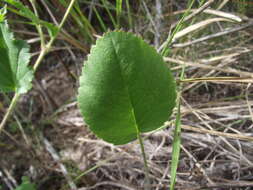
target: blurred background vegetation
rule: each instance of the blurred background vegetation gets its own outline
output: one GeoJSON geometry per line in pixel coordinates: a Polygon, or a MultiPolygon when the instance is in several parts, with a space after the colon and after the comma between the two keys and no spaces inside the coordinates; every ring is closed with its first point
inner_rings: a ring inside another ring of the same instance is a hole
{"type": "MultiPolygon", "coordinates": [[[[214,1],[198,0],[192,1],[182,0],[178,1],[172,0],[77,0],[71,12],[52,49],[45,58],[37,71],[32,90],[22,97],[15,112],[0,136],[0,190],[15,189],[22,181],[23,176],[29,177],[38,190],[89,189],[142,189],[144,177],[138,143],[134,142],[124,146],[115,147],[98,139],[87,130],[76,105],[76,96],[81,68],[89,53],[90,48],[100,36],[107,31],[119,29],[132,32],[142,37],[146,41],[160,51],[187,9],[192,17],[181,25],[180,31],[186,30],[185,35],[178,35],[169,46],[170,52],[165,58],[175,77],[179,78],[181,70],[185,68],[185,78],[189,78],[234,76],[245,78],[252,77],[253,69],[252,65],[253,57],[253,4],[252,0],[218,0],[214,1]],[[198,10],[209,2],[210,4],[204,11],[194,15],[194,11],[198,10]],[[197,29],[188,28],[195,25],[197,29]],[[193,1],[193,7],[189,8],[193,1]]],[[[177,189],[253,189],[252,177],[253,169],[253,161],[252,140],[243,140],[243,137],[252,137],[253,128],[252,117],[253,90],[250,84],[239,81],[234,83],[216,80],[211,82],[185,83],[182,87],[182,148],[178,172],[177,189]]],[[[171,156],[171,147],[174,116],[171,121],[164,130],[144,135],[148,138],[145,142],[151,173],[152,189],[168,189],[170,178],[169,172],[171,156]]],[[[17,38],[25,39],[30,45],[32,55],[31,66],[41,50],[40,37],[33,22],[23,16],[21,11],[16,7],[8,5],[8,21],[17,38]]],[[[39,19],[58,25],[62,19],[70,0],[33,0],[36,5],[36,9],[39,19]]],[[[5,114],[12,94],[0,94],[0,119],[5,114]]],[[[20,0],[23,4],[33,11],[33,7],[30,0],[20,0]]],[[[49,40],[49,32],[43,28],[45,39],[49,40]]],[[[4,6],[7,2],[0,0],[0,6],[4,6]]]]}

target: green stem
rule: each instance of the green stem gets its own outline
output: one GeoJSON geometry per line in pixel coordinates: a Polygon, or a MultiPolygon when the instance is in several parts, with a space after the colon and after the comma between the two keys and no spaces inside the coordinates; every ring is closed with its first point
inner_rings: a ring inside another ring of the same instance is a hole
{"type": "MultiPolygon", "coordinates": [[[[180,85],[178,86],[179,90],[177,98],[177,112],[176,117],[174,134],[173,139],[172,148],[173,146],[172,153],[171,171],[170,190],[174,190],[174,189],[176,182],[176,178],[178,165],[179,161],[181,144],[181,110],[180,112],[181,104],[180,100],[181,96],[181,90],[182,86],[180,85]]],[[[184,78],[185,69],[185,65],[184,65],[181,72],[180,79],[181,80],[185,79],[184,78]]]]}
{"type": "Polygon", "coordinates": [[[131,11],[129,3],[129,0],[126,0],[126,4],[128,16],[129,28],[133,28],[133,23],[131,15],[131,11]]]}
{"type": "Polygon", "coordinates": [[[144,189],[146,190],[150,189],[151,181],[150,183],[149,170],[148,165],[146,157],[145,150],[142,138],[140,134],[140,132],[138,128],[138,126],[136,126],[137,138],[138,138],[141,149],[141,151],[144,163],[145,177],[144,185],[144,189]]]}
{"type": "Polygon", "coordinates": [[[116,10],[117,24],[117,29],[120,29],[120,19],[122,11],[122,0],[116,0],[116,10]]]}
{"type": "Polygon", "coordinates": [[[0,135],[1,133],[1,132],[8,119],[12,113],[15,108],[17,102],[20,96],[20,94],[16,93],[15,93],[14,97],[13,97],[10,105],[5,115],[4,116],[3,120],[1,121],[0,128],[0,135]]]}
{"type": "Polygon", "coordinates": [[[58,27],[58,29],[55,35],[53,36],[45,47],[43,47],[39,56],[34,65],[33,70],[36,71],[37,69],[44,57],[48,52],[51,48],[53,43],[56,39],[66,20],[75,2],[75,0],[72,0],[68,7],[62,20],[58,27]]]}
{"type": "Polygon", "coordinates": [[[71,1],[67,9],[61,22],[56,33],[51,39],[47,45],[46,48],[47,49],[49,50],[51,47],[53,43],[58,35],[64,24],[74,4],[76,0],[71,0],[71,1]]]}
{"type": "Polygon", "coordinates": [[[42,49],[39,55],[39,56],[36,61],[33,67],[33,71],[35,72],[43,59],[47,52],[47,48],[45,47],[43,48],[42,46],[42,49]]]}
{"type": "MultiPolygon", "coordinates": [[[[42,49],[45,45],[45,38],[43,33],[42,28],[40,24],[39,24],[35,26],[37,27],[36,28],[39,34],[41,43],[41,47],[42,49]]],[[[35,14],[39,19],[39,16],[37,10],[36,5],[34,0],[30,0],[30,2],[33,8],[35,14]]]]}
{"type": "MultiPolygon", "coordinates": [[[[71,0],[71,1],[60,24],[56,33],[50,40],[48,43],[44,48],[43,46],[39,56],[36,61],[33,68],[33,70],[35,73],[37,69],[44,57],[49,51],[50,50],[53,43],[57,37],[67,18],[74,4],[75,0],[71,0]]],[[[9,118],[11,114],[15,108],[17,101],[19,100],[20,94],[16,93],[15,93],[14,97],[13,97],[10,105],[2,121],[1,120],[0,129],[0,133],[9,118]]]]}
{"type": "Polygon", "coordinates": [[[168,36],[167,40],[166,40],[163,48],[161,52],[162,57],[163,56],[167,56],[170,52],[169,46],[170,46],[176,33],[183,27],[184,20],[185,18],[188,14],[195,1],[196,0],[192,0],[190,4],[190,5],[186,11],[183,15],[179,22],[177,23],[176,27],[173,31],[171,35],[168,36]]]}

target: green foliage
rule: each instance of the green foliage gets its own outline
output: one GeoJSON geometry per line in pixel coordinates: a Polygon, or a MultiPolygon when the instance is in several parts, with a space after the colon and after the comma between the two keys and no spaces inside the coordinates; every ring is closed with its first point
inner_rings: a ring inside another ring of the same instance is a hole
{"type": "Polygon", "coordinates": [[[7,10],[6,11],[6,6],[5,6],[1,9],[0,10],[0,22],[3,22],[5,19],[6,14],[7,10]]]}
{"type": "Polygon", "coordinates": [[[122,10],[122,0],[116,0],[116,8],[117,22],[117,28],[121,27],[120,26],[120,18],[122,10]]]}
{"type": "Polygon", "coordinates": [[[176,94],[175,87],[175,83],[172,74],[163,61],[163,58],[156,52],[154,48],[150,46],[142,40],[130,33],[120,32],[110,32],[105,34],[102,38],[98,39],[96,44],[92,49],[87,62],[84,66],[80,80],[80,85],[78,99],[79,106],[86,122],[97,136],[108,142],[115,144],[125,144],[137,138],[137,131],[146,132],[156,129],[162,125],[170,116],[175,105],[176,94]]]}
{"type": "MultiPolygon", "coordinates": [[[[84,12],[81,7],[83,6],[82,3],[84,1],[76,1],[73,9],[71,10],[70,15],[72,18],[74,22],[73,24],[73,28],[78,28],[80,33],[80,37],[83,36],[86,42],[86,40],[93,41],[93,33],[95,33],[95,31],[92,24],[90,23],[89,18],[87,18],[84,12]]],[[[57,0],[59,1],[55,1],[65,7],[68,7],[69,3],[69,1],[67,0],[57,0]]],[[[83,42],[83,38],[79,38],[82,40],[83,42]]],[[[49,3],[48,1],[47,3],[49,3]]]]}
{"type": "Polygon", "coordinates": [[[22,4],[22,2],[15,0],[2,0],[5,2],[17,8],[19,10],[16,13],[20,15],[28,18],[32,20],[33,20],[36,24],[39,20],[35,14],[27,7],[22,4]]]}
{"type": "Polygon", "coordinates": [[[245,14],[251,16],[253,15],[253,2],[248,0],[235,0],[234,3],[236,3],[237,8],[240,13],[245,14]]]}
{"type": "Polygon", "coordinates": [[[10,10],[18,15],[19,15],[28,19],[32,21],[31,24],[34,25],[41,25],[45,27],[48,31],[48,32],[51,37],[55,36],[58,30],[57,26],[56,26],[51,23],[41,20],[27,7],[23,5],[21,1],[11,0],[2,0],[5,2],[14,7],[16,8],[14,9],[9,7],[10,10]]]}
{"type": "Polygon", "coordinates": [[[16,190],[36,190],[35,184],[31,183],[29,179],[29,178],[24,176],[23,178],[22,176],[22,184],[15,189],[16,190]]]}
{"type": "Polygon", "coordinates": [[[20,40],[15,40],[13,35],[8,26],[7,21],[0,22],[0,58],[1,56],[0,63],[0,91],[7,92],[15,91],[20,94],[25,93],[32,87],[33,72],[28,66],[29,61],[30,59],[29,48],[28,44],[24,41],[20,40]]]}

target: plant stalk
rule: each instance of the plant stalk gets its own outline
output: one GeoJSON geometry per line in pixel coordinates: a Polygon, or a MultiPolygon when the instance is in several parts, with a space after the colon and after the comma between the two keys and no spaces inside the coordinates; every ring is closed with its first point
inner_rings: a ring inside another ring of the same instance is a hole
{"type": "Polygon", "coordinates": [[[19,93],[15,93],[13,98],[12,99],[11,103],[5,115],[4,116],[4,117],[1,122],[0,127],[0,135],[1,133],[1,132],[7,121],[14,110],[17,102],[20,96],[20,95],[19,93]]]}
{"type": "Polygon", "coordinates": [[[71,0],[71,1],[64,15],[63,20],[62,18],[60,25],[59,23],[58,29],[56,33],[50,40],[48,43],[42,50],[33,68],[34,71],[36,71],[38,66],[39,66],[44,57],[49,51],[51,48],[53,43],[56,39],[66,20],[76,0],[71,0]]]}
{"type": "MultiPolygon", "coordinates": [[[[45,45],[45,38],[43,33],[42,28],[40,24],[36,25],[37,30],[39,34],[41,43],[41,47],[42,49],[45,45]]],[[[38,12],[36,6],[36,2],[34,0],[30,0],[30,2],[33,8],[35,15],[39,18],[38,12]]]]}
{"type": "Polygon", "coordinates": [[[71,0],[71,1],[67,9],[61,22],[56,33],[51,39],[47,45],[47,49],[50,49],[53,43],[61,30],[71,10],[76,0],[71,0]]]}
{"type": "MultiPolygon", "coordinates": [[[[177,106],[177,112],[176,117],[174,134],[173,138],[172,147],[173,147],[172,152],[171,169],[171,173],[170,188],[168,189],[173,190],[174,190],[176,182],[176,178],[178,165],[179,161],[181,144],[181,109],[180,111],[181,105],[181,92],[182,85],[179,85],[178,89],[179,89],[177,97],[177,103],[176,108],[177,106]]],[[[181,80],[185,79],[184,78],[185,69],[185,65],[184,65],[181,72],[180,79],[181,80]]]]}
{"type": "Polygon", "coordinates": [[[36,72],[37,69],[43,59],[47,52],[47,48],[45,47],[43,48],[42,46],[42,49],[33,67],[33,71],[36,72]]]}

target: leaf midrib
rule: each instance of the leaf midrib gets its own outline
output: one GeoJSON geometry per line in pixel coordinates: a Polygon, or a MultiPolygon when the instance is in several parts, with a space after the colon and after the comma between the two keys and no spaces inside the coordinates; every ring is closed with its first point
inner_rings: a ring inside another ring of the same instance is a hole
{"type": "Polygon", "coordinates": [[[135,127],[138,133],[139,129],[139,128],[136,120],[134,107],[132,102],[131,95],[130,95],[128,86],[125,84],[127,84],[123,74],[122,71],[123,70],[120,63],[120,58],[119,60],[118,55],[115,47],[116,41],[115,43],[113,39],[111,36],[109,37],[113,47],[113,51],[115,55],[117,63],[119,67],[120,73],[120,77],[121,75],[124,85],[124,86],[126,89],[127,93],[131,108],[131,114],[133,118],[135,125],[135,127]]]}

